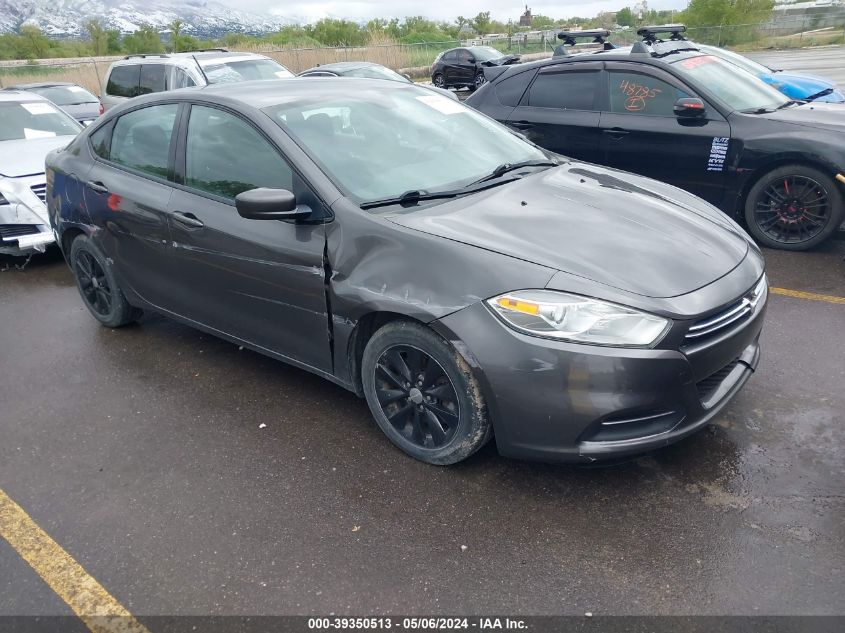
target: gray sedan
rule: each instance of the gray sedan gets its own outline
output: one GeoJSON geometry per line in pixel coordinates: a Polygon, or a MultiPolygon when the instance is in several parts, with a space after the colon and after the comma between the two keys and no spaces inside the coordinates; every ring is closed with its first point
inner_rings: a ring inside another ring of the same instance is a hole
{"type": "Polygon", "coordinates": [[[45,98],[57,105],[83,125],[88,125],[103,113],[103,107],[98,98],[82,87],[68,82],[41,82],[12,86],[6,89],[32,92],[45,98]]]}
{"type": "Polygon", "coordinates": [[[714,419],[749,378],[757,364],[767,293],[762,254],[743,230],[713,206],[672,186],[549,153],[462,104],[412,84],[365,79],[331,80],[303,78],[295,81],[262,81],[137,97],[112,110],[66,149],[50,154],[47,198],[52,222],[89,313],[104,326],[117,327],[135,321],[144,310],[160,313],[321,376],[365,398],[378,425],[396,447],[431,464],[451,464],[468,457],[494,436],[500,453],[514,457],[582,462],[653,449],[690,435],[714,419]]]}

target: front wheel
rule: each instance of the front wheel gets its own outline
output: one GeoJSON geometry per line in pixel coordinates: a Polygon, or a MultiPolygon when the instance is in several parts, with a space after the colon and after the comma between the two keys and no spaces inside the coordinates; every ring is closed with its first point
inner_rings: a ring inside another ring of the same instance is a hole
{"type": "Polygon", "coordinates": [[[442,74],[439,73],[433,76],[433,85],[438,88],[442,89],[446,87],[444,78],[442,74]]]}
{"type": "Polygon", "coordinates": [[[385,325],[372,336],[365,349],[362,360],[362,381],[367,402],[378,425],[393,443],[412,457],[431,464],[444,465],[459,462],[477,451],[490,437],[491,427],[479,385],[470,368],[459,353],[448,343],[431,330],[420,324],[404,321],[397,321],[385,325]]]}
{"type": "Polygon", "coordinates": [[[842,221],[843,213],[843,197],[835,181],[829,176],[815,168],[798,164],[776,168],[759,179],[750,190],[745,202],[745,219],[749,230],[758,242],[767,247],[797,251],[810,249],[824,241],[835,231],[842,221]]]}

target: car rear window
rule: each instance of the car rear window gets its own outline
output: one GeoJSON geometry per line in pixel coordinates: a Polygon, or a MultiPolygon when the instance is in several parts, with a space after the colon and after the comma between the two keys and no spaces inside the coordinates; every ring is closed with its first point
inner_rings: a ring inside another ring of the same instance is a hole
{"type": "Polygon", "coordinates": [[[528,105],[533,107],[584,110],[594,110],[598,84],[599,71],[566,71],[554,73],[540,73],[530,87],[528,99],[528,105]]]}
{"type": "Polygon", "coordinates": [[[165,70],[165,66],[160,64],[143,64],[140,71],[139,94],[147,94],[166,91],[165,70]]]}
{"type": "Polygon", "coordinates": [[[106,90],[108,95],[123,97],[133,97],[138,95],[138,89],[140,77],[140,66],[136,64],[113,67],[108,79],[106,90]]]}
{"type": "Polygon", "coordinates": [[[536,71],[529,71],[525,72],[517,73],[494,84],[497,97],[502,105],[513,106],[517,106],[531,81],[536,74],[536,71]]]}
{"type": "Polygon", "coordinates": [[[85,89],[79,86],[73,85],[71,86],[53,86],[33,88],[29,90],[46,98],[56,104],[60,106],[76,105],[88,103],[97,103],[97,98],[85,89]]]}

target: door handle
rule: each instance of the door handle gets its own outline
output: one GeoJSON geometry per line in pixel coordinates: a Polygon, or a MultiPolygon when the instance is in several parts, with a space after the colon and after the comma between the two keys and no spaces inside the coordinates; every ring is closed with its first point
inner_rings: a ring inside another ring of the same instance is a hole
{"type": "Polygon", "coordinates": [[[608,135],[612,140],[621,140],[625,136],[629,134],[629,131],[619,128],[611,128],[602,130],[604,134],[608,135]]]}
{"type": "Polygon", "coordinates": [[[514,128],[522,130],[526,130],[534,127],[535,124],[528,121],[514,121],[512,122],[508,122],[508,125],[514,128]]]}
{"type": "Polygon", "coordinates": [[[175,212],[172,214],[174,220],[187,227],[192,228],[202,228],[205,224],[197,218],[192,214],[179,212],[175,212]]]}
{"type": "Polygon", "coordinates": [[[108,194],[109,192],[108,188],[101,182],[97,181],[88,181],[86,184],[87,187],[93,191],[100,194],[108,194]]]}

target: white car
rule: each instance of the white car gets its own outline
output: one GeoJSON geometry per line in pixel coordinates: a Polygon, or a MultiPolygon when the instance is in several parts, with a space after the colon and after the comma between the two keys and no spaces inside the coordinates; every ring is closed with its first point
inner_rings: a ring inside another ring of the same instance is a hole
{"type": "Polygon", "coordinates": [[[54,240],[45,203],[46,190],[45,157],[50,151],[67,145],[83,129],[79,123],[48,100],[31,92],[17,91],[0,91],[0,254],[23,255],[44,251],[54,240]]]}
{"type": "Polygon", "coordinates": [[[194,86],[254,80],[268,80],[294,77],[286,67],[265,56],[253,53],[229,51],[225,49],[212,49],[194,52],[163,54],[133,54],[112,63],[106,74],[101,100],[105,111],[135,96],[194,86]]]}

